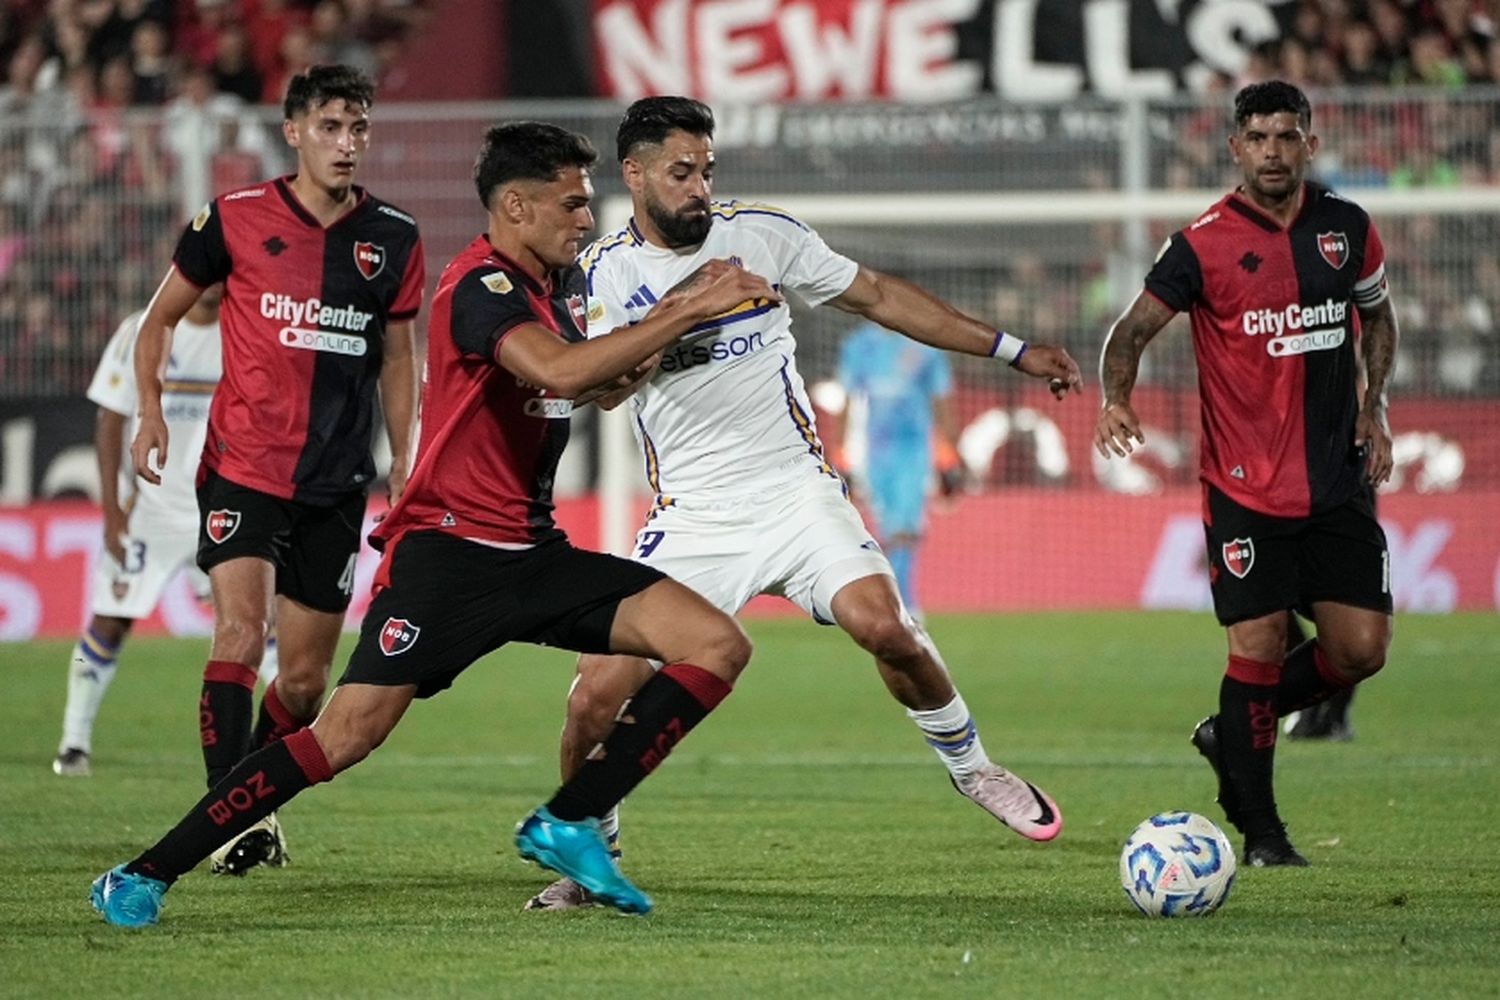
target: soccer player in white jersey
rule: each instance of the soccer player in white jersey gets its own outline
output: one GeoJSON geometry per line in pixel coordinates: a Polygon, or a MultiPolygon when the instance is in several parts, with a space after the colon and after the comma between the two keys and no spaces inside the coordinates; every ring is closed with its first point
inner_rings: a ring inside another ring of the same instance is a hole
{"type": "MultiPolygon", "coordinates": [[[[149,615],[158,604],[168,583],[181,568],[195,575],[198,594],[207,597],[207,578],[194,564],[198,515],[194,484],[211,396],[222,374],[218,315],[223,286],[215,285],[177,325],[164,382],[164,411],[174,439],[186,443],[171,453],[161,489],[138,490],[132,470],[123,467],[125,443],[134,436],[137,399],[133,362],[140,311],[124,320],[110,339],[86,396],[98,406],[95,436],[104,523],[103,544],[91,581],[91,619],[72,653],[62,737],[52,770],[65,777],[90,775],[93,724],[115,671],[121,647],[136,621],[149,615]]],[[[263,662],[262,677],[274,676],[274,659],[268,669],[263,662]]]]}
{"type": "MultiPolygon", "coordinates": [[[[968,710],[929,637],[903,607],[887,560],[847,498],[844,483],[824,455],[796,360],[788,306],[783,303],[750,303],[696,327],[663,353],[655,371],[634,386],[598,401],[606,407],[627,399],[655,503],[637,537],[634,558],[666,572],[732,614],[761,592],[785,596],[822,623],[836,623],[873,656],[882,679],[947,767],[956,788],[1025,838],[1044,842],[1058,835],[1063,817],[1047,794],[988,759],[968,710]]],[[[1026,375],[1047,379],[1058,399],[1082,385],[1078,366],[1061,347],[1026,343],[962,313],[905,280],[874,271],[834,252],[810,229],[783,211],[765,205],[710,200],[714,166],[712,110],[699,102],[679,97],[653,97],[632,104],[618,128],[617,152],[634,205],[629,226],[597,241],[579,259],[589,282],[588,333],[593,337],[640,320],[666,292],[711,258],[726,258],[813,305],[827,303],[939,348],[1000,359],[1026,375]]],[[[580,658],[563,736],[563,772],[568,777],[609,732],[623,703],[651,674],[647,661],[590,655],[580,658]]],[[[530,909],[567,909],[591,902],[578,886],[563,880],[546,888],[526,905],[530,909]]],[[[614,843],[619,823],[612,812],[604,831],[614,843]]]]}

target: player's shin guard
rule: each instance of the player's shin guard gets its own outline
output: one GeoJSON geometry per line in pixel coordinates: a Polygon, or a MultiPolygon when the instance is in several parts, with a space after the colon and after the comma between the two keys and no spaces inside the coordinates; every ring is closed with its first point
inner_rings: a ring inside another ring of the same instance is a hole
{"type": "Polygon", "coordinates": [[[570,822],[604,815],[662,762],[677,743],[730,693],[730,684],[701,668],[688,664],[675,664],[664,667],[631,698],[607,739],[545,806],[557,818],[570,822]]]}
{"type": "Polygon", "coordinates": [[[307,721],[296,719],[281,701],[275,679],[264,690],[259,717],[251,741],[251,747],[258,749],[282,739],[306,725],[307,721]]]}
{"type": "Polygon", "coordinates": [[[171,883],[208,857],[214,850],[240,834],[311,785],[331,780],[333,772],[311,729],[302,729],[246,758],[188,812],[164,838],[126,866],[126,871],[171,883]]]}
{"type": "Polygon", "coordinates": [[[1276,691],[1276,710],[1279,717],[1322,702],[1336,694],[1353,686],[1351,682],[1334,672],[1314,638],[1302,644],[1287,656],[1276,691]]]}
{"type": "Polygon", "coordinates": [[[209,788],[215,787],[249,752],[253,717],[253,692],[257,677],[256,671],[247,665],[228,661],[212,660],[206,665],[200,703],[200,739],[209,788]]]}
{"type": "Polygon", "coordinates": [[[1222,755],[1236,789],[1242,828],[1248,837],[1280,827],[1274,795],[1273,778],[1274,756],[1277,734],[1276,689],[1282,665],[1230,656],[1225,676],[1221,684],[1218,732],[1222,755]]]}

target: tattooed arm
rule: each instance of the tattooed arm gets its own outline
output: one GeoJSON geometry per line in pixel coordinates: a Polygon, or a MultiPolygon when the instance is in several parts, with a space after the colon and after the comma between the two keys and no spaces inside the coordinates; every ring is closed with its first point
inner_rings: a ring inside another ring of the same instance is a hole
{"type": "Polygon", "coordinates": [[[1366,450],[1366,473],[1372,485],[1378,486],[1389,478],[1392,470],[1392,439],[1387,416],[1387,384],[1394,367],[1395,355],[1399,334],[1392,302],[1389,296],[1375,306],[1358,309],[1361,323],[1362,357],[1366,380],[1365,393],[1355,427],[1356,445],[1366,450]]]}
{"type": "Polygon", "coordinates": [[[1130,396],[1137,377],[1140,358],[1146,345],[1176,313],[1153,295],[1142,292],[1111,328],[1101,353],[1100,379],[1103,390],[1103,405],[1096,424],[1095,447],[1106,459],[1113,455],[1125,456],[1133,450],[1132,439],[1139,443],[1145,442],[1138,419],[1130,404],[1130,396]]]}

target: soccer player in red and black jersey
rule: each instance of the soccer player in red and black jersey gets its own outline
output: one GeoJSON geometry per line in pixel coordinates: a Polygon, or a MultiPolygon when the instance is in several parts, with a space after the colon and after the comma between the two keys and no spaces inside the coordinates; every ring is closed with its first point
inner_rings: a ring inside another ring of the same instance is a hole
{"type": "Polygon", "coordinates": [[[1192,741],[1218,774],[1220,805],[1245,836],[1245,859],[1251,866],[1306,865],[1286,835],[1274,797],[1272,776],[1278,717],[1321,702],[1382,669],[1393,628],[1386,538],[1373,512],[1373,489],[1388,478],[1392,464],[1386,392],[1399,332],[1386,284],[1383,246],[1373,222],[1359,206],[1303,177],[1318,147],[1307,98],[1291,84],[1274,81],[1247,86],[1237,94],[1230,149],[1244,183],[1167,241],[1146,280],[1145,289],[1108,333],[1100,365],[1104,398],[1094,440],[1101,455],[1126,455],[1144,438],[1130,399],[1142,350],[1177,312],[1188,310],[1200,378],[1204,515],[1215,614],[1228,631],[1228,666],[1220,688],[1219,711],[1195,728],[1192,741]],[[1317,637],[1286,653],[1287,609],[1311,606],[1317,637]],[[1358,378],[1357,338],[1367,383],[1361,400],[1358,378]]]}
{"type": "Polygon", "coordinates": [[[583,339],[586,306],[581,273],[573,264],[580,238],[592,227],[590,167],[597,157],[586,139],[551,125],[526,121],[489,130],[474,175],[490,226],[445,268],[432,307],[421,440],[408,488],[371,539],[384,551],[376,592],[346,673],[316,721],[245,758],[160,841],[137,859],[101,875],[91,900],[110,923],[131,927],[155,922],[164,891],[227,837],[236,836],[300,791],[362,760],[389,735],[413,699],[441,692],[474,660],[511,641],[543,643],[582,652],[625,653],[657,659],[665,665],[636,695],[599,752],[516,830],[519,853],[572,878],[621,911],[646,912],[651,901],[620,873],[599,832],[598,819],[662,762],[679,740],[725,697],[750,656],[750,643],[735,621],[692,591],[641,563],[573,548],[552,520],[551,486],[574,402],[629,383],[654,367],[654,355],[698,323],[751,300],[780,301],[767,281],[722,261],[711,262],[666,296],[645,320],[596,340],[583,339]]]}
{"type": "MultiPolygon", "coordinates": [[[[318,66],[290,80],[284,106],[284,137],[297,154],[297,173],[228,193],[207,204],[182,233],[173,262],[143,321],[136,358],[142,423],[131,450],[136,469],[150,483],[160,482],[151,458],[163,459],[170,444],[161,411],[161,375],[173,328],[208,284],[226,282],[221,321],[224,373],[213,401],[197,484],[200,513],[198,562],[211,578],[216,625],[200,701],[201,745],[211,788],[253,748],[305,726],[316,716],[352,589],[367,490],[375,472],[370,449],[377,387],[393,458],[389,481],[393,499],[403,490],[417,401],[413,329],[426,281],[422,245],[414,219],[352,183],[369,144],[373,87],[363,73],[345,66],[318,66]],[[252,693],[273,607],[279,632],[280,674],[264,695],[260,719],[254,728],[252,693]]],[[[259,863],[285,863],[279,824],[273,818],[215,856],[215,870],[239,874],[259,863]]]]}

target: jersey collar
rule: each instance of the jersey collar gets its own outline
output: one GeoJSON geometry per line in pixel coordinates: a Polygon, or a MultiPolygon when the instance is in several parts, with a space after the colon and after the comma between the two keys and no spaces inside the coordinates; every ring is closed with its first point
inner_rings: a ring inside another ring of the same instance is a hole
{"type": "Polygon", "coordinates": [[[1256,226],[1270,233],[1278,233],[1296,228],[1308,215],[1315,201],[1319,199],[1323,190],[1320,185],[1305,181],[1302,186],[1302,202],[1297,213],[1286,227],[1252,202],[1242,193],[1243,189],[1238,186],[1225,200],[1226,206],[1256,226]]]}
{"type": "Polygon", "coordinates": [[[326,228],[306,209],[289,186],[295,175],[286,175],[277,178],[274,183],[275,188],[293,215],[308,226],[319,229],[332,229],[357,216],[366,207],[368,200],[368,192],[360,185],[352,185],[356,200],[354,207],[326,228]]]}

